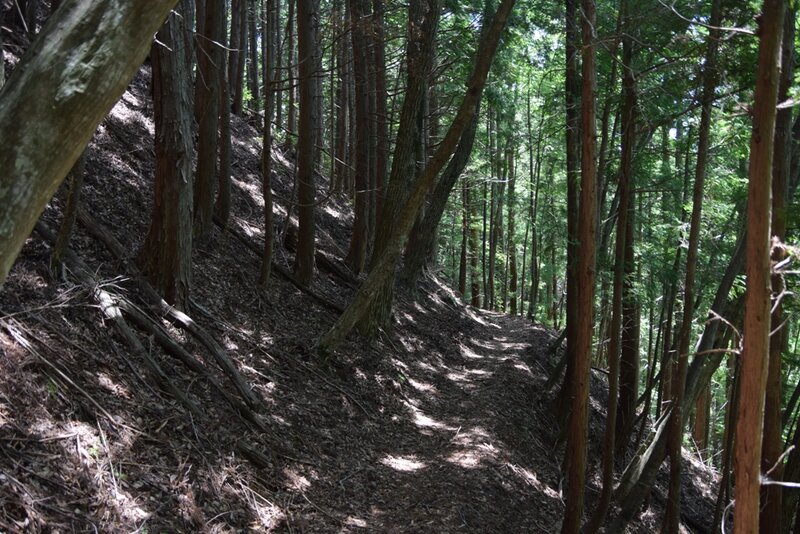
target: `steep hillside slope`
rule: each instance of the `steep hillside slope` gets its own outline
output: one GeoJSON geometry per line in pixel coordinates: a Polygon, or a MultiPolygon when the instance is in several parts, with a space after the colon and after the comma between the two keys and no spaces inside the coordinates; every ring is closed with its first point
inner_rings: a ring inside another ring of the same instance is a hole
{"type": "MultiPolygon", "coordinates": [[[[320,361],[310,349],[353,293],[356,281],[336,263],[346,245],[351,214],[346,200],[333,196],[320,204],[318,244],[331,266],[320,271],[309,295],[278,272],[263,296],[254,289],[260,260],[262,209],[257,131],[239,119],[234,120],[234,215],[230,230],[215,229],[211,241],[196,245],[191,318],[181,318],[159,309],[136,278],[133,259],[146,231],[152,188],[152,112],[145,69],[97,132],[89,150],[81,221],[71,243],[76,256],[64,281],[52,278],[47,233],[59,225],[64,192],[51,202],[0,295],[0,530],[14,532],[69,530],[85,531],[478,532],[556,532],[563,512],[561,462],[564,451],[557,447],[550,392],[544,386],[555,357],[547,352],[555,334],[521,319],[472,309],[435,277],[423,283],[416,301],[400,290],[393,329],[372,343],[353,337],[331,361],[320,361]],[[252,390],[240,392],[219,362],[227,356],[252,390]]],[[[292,193],[291,156],[276,149],[276,216],[283,225],[292,193]]],[[[687,516],[692,529],[710,521],[709,504],[691,483],[687,516]]],[[[601,435],[605,387],[599,380],[594,387],[592,434],[595,459],[601,435]]],[[[658,490],[654,504],[631,529],[650,533],[661,516],[658,490]]],[[[288,267],[292,255],[278,246],[276,265],[288,267]]],[[[695,465],[687,477],[711,477],[695,465]]],[[[590,502],[596,497],[596,478],[587,495],[590,502]]]]}

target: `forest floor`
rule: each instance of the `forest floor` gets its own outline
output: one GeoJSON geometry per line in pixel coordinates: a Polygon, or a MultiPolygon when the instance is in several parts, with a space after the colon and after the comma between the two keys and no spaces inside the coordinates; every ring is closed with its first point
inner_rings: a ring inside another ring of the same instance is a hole
{"type": "MultiPolygon", "coordinates": [[[[422,282],[416,297],[398,287],[393,328],[370,342],[353,335],[329,361],[319,360],[312,347],[353,293],[356,281],[337,268],[321,269],[308,295],[277,272],[264,295],[255,290],[262,233],[258,132],[241,120],[234,119],[234,213],[229,230],[215,228],[210,241],[195,244],[191,320],[212,338],[211,342],[153,310],[137,282],[133,260],[147,230],[152,192],[152,112],[146,68],[98,130],[89,149],[82,208],[88,215],[76,229],[71,247],[86,264],[95,283],[80,282],[73,271],[57,277],[49,267],[50,245],[41,230],[28,241],[0,295],[0,531],[203,532],[557,532],[564,512],[562,458],[553,406],[555,391],[544,386],[559,356],[549,350],[556,333],[521,318],[473,309],[434,275],[422,282]],[[116,320],[102,312],[99,295],[135,306],[200,363],[191,371],[163,350],[153,332],[130,327],[145,350],[137,352],[119,333],[116,320]],[[243,400],[212,356],[216,350],[230,357],[257,399],[252,408],[237,410],[243,400]],[[186,397],[183,406],[165,391],[165,382],[186,397]],[[158,387],[150,358],[163,370],[158,387]]],[[[710,523],[717,476],[687,450],[683,508],[687,531],[703,530],[710,523]]],[[[347,243],[351,211],[345,200],[334,195],[318,210],[318,247],[334,267],[347,243]]],[[[593,371],[588,502],[590,508],[599,494],[598,463],[606,391],[603,373],[593,371]]],[[[276,149],[276,217],[283,226],[291,195],[291,156],[276,149]]],[[[658,529],[665,491],[663,478],[630,532],[651,532],[658,529]]],[[[65,196],[62,190],[45,210],[42,222],[57,229],[65,196]]],[[[278,246],[275,264],[288,268],[292,254],[278,246]]]]}

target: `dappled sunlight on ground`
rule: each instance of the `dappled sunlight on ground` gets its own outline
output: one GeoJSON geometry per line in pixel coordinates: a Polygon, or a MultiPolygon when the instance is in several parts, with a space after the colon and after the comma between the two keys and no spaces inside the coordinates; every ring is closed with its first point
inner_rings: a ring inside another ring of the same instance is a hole
{"type": "Polygon", "coordinates": [[[413,472],[425,468],[426,464],[416,459],[416,457],[412,455],[407,457],[387,455],[387,456],[381,459],[380,463],[398,471],[405,472],[413,472]]]}

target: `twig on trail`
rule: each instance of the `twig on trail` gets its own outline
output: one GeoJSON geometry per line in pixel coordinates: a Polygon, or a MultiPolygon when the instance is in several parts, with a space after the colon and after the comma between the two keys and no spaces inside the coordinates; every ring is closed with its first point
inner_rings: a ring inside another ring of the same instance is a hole
{"type": "Polygon", "coordinates": [[[313,507],[321,513],[330,518],[338,521],[340,519],[339,518],[326,511],[317,505],[313,502],[306,496],[305,492],[301,493],[302,497],[313,507]]]}

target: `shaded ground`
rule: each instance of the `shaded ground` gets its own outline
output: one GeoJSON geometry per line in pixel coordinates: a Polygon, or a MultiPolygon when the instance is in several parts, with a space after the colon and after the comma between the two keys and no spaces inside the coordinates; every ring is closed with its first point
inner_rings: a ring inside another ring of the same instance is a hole
{"type": "MultiPolygon", "coordinates": [[[[545,353],[554,333],[523,320],[468,308],[438,279],[424,281],[416,301],[400,289],[393,330],[371,343],[352,337],[330,362],[319,361],[309,349],[337,316],[328,303],[344,305],[353,292],[353,283],[321,270],[312,288],[322,299],[312,299],[277,274],[265,295],[254,290],[260,258],[239,239],[215,229],[211,241],[196,245],[192,318],[218,341],[260,398],[257,426],[241,417],[204,376],[189,370],[161,350],[152,336],[137,330],[140,340],[173,382],[203,413],[194,416],[157,388],[141,356],[134,355],[97,308],[89,287],[78,285],[74,276],[55,281],[49,270],[49,245],[36,234],[29,240],[0,295],[0,532],[66,531],[491,532],[554,532],[562,517],[560,460],[549,393],[543,386],[554,357],[545,353]]],[[[145,236],[152,192],[152,113],[144,70],[96,134],[88,155],[83,207],[111,232],[131,260],[145,236]]],[[[234,214],[231,227],[258,250],[262,234],[258,134],[239,119],[234,121],[234,214]]],[[[102,289],[149,309],[124,264],[83,227],[78,228],[71,247],[88,263],[102,289]]],[[[341,257],[349,236],[350,208],[336,195],[320,206],[318,246],[332,258],[341,257]]],[[[156,314],[149,313],[219,381],[231,385],[199,341],[156,314]]],[[[291,191],[291,155],[275,151],[278,230],[283,229],[291,191]]],[[[697,476],[713,477],[696,464],[687,475],[688,512],[701,524],[712,515],[697,476]]],[[[591,434],[596,452],[602,433],[603,382],[595,380],[591,434]]],[[[661,517],[659,491],[632,531],[652,532],[661,517]]],[[[57,228],[64,192],[46,209],[43,220],[57,228]]],[[[276,262],[288,267],[292,255],[279,247],[276,262]]],[[[587,493],[590,503],[598,489],[591,486],[587,493]]]]}

